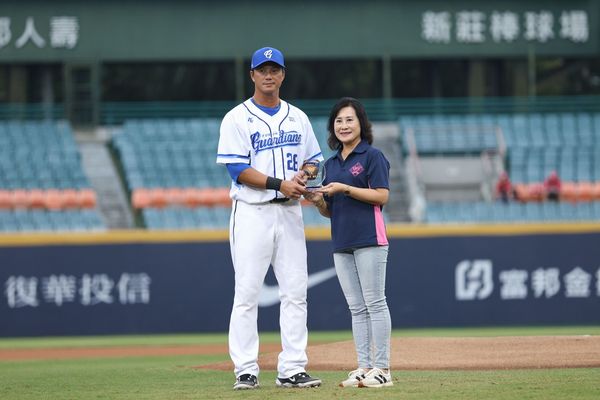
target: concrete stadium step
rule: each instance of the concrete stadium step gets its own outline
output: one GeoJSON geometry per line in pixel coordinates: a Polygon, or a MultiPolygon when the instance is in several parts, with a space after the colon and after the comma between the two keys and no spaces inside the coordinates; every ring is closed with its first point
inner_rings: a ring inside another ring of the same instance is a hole
{"type": "Polygon", "coordinates": [[[396,123],[380,123],[373,123],[374,142],[373,145],[382,151],[390,163],[390,196],[388,204],[386,206],[386,213],[390,218],[390,222],[406,222],[410,221],[409,211],[410,203],[409,192],[407,188],[406,173],[404,167],[403,157],[399,141],[399,129],[396,123]]]}
{"type": "Polygon", "coordinates": [[[82,133],[76,133],[76,138],[82,158],[82,164],[88,178],[97,195],[99,209],[109,229],[128,229],[134,227],[134,222],[130,206],[127,198],[126,193],[107,147],[107,140],[99,136],[88,132],[82,133]]]}

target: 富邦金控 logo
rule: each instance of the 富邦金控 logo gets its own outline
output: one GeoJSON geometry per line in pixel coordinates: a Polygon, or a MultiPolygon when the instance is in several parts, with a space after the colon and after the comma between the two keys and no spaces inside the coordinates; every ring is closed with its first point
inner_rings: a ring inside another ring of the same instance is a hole
{"type": "Polygon", "coordinates": [[[458,263],[455,269],[455,291],[456,299],[460,301],[477,300],[487,299],[491,294],[494,288],[493,277],[493,265],[491,260],[482,259],[484,260],[464,260],[458,263]]]}

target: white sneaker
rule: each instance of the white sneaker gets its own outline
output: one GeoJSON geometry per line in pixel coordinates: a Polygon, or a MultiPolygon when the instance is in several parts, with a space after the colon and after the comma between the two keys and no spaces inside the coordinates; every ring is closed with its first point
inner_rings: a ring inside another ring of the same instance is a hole
{"type": "Polygon", "coordinates": [[[365,375],[367,371],[361,368],[359,368],[355,370],[348,373],[348,378],[340,383],[339,386],[342,387],[357,387],[359,386],[359,382],[365,378],[365,375]]]}
{"type": "Polygon", "coordinates": [[[376,388],[393,386],[393,383],[390,372],[386,373],[382,370],[378,368],[373,368],[366,374],[364,378],[359,382],[358,387],[376,388]]]}

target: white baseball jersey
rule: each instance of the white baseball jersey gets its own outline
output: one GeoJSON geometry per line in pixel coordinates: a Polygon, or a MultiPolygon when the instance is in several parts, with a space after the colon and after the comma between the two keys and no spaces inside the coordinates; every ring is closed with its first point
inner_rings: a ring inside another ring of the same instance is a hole
{"type": "MultiPolygon", "coordinates": [[[[244,163],[267,175],[284,180],[290,180],[299,170],[304,162],[310,160],[322,161],[323,157],[317,140],[309,120],[305,113],[296,107],[282,100],[280,110],[272,117],[260,109],[249,99],[227,112],[223,120],[220,129],[220,137],[218,146],[217,163],[221,164],[238,163],[244,163]]],[[[272,190],[259,189],[232,182],[230,198],[252,204],[265,203],[277,197],[285,197],[282,193],[272,190]]]]}

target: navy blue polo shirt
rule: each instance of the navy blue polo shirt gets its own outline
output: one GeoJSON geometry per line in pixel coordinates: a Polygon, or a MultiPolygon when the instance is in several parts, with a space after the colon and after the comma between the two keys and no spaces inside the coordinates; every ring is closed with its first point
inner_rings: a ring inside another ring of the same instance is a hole
{"type": "MultiPolygon", "coordinates": [[[[332,196],[325,196],[331,215],[331,230],[334,248],[334,252],[340,252],[356,248],[388,244],[382,212],[382,207],[359,201],[342,193],[338,193],[332,196]]],[[[369,145],[366,141],[362,140],[344,161],[340,150],[325,162],[325,176],[324,185],[333,182],[338,182],[360,188],[384,188],[389,189],[389,174],[390,164],[381,151],[369,145]]]]}

